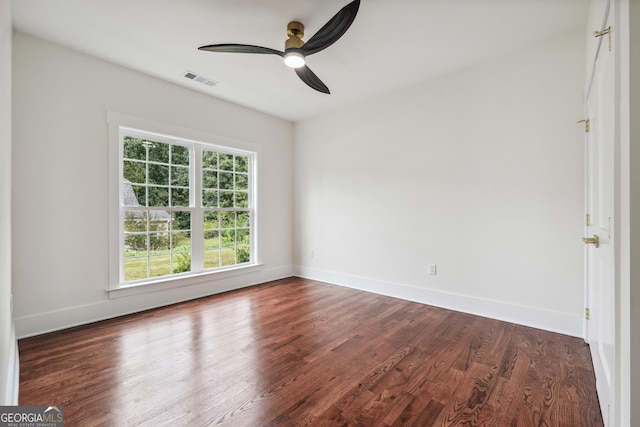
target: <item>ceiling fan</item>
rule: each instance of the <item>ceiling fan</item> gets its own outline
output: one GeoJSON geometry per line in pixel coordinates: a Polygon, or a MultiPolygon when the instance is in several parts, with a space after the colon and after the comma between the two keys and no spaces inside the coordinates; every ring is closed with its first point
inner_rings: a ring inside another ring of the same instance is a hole
{"type": "Polygon", "coordinates": [[[304,35],[304,27],[302,23],[295,21],[289,23],[287,27],[288,38],[285,43],[285,50],[281,51],[265,47],[240,44],[215,44],[200,47],[197,49],[214,52],[239,53],[274,54],[283,57],[286,65],[293,68],[302,81],[312,88],[320,92],[330,94],[329,88],[305,65],[305,57],[323,50],[337,41],[347,30],[354,20],[360,5],[360,0],[355,0],[345,6],[305,43],[301,40],[304,35]]]}

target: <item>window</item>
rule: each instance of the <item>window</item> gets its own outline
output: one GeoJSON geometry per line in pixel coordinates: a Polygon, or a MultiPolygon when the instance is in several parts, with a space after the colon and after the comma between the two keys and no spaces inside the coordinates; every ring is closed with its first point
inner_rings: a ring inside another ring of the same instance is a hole
{"type": "MultiPolygon", "coordinates": [[[[117,178],[111,177],[117,187],[117,237],[112,237],[117,248],[117,280],[111,280],[110,290],[152,284],[256,266],[257,252],[255,242],[255,173],[257,152],[144,130],[117,124],[117,178]]],[[[116,150],[112,146],[112,160],[116,150]]],[[[116,252],[112,247],[112,258],[116,252]]],[[[112,190],[112,203],[115,198],[112,190]]],[[[112,166],[112,175],[116,168],[112,166]]]]}

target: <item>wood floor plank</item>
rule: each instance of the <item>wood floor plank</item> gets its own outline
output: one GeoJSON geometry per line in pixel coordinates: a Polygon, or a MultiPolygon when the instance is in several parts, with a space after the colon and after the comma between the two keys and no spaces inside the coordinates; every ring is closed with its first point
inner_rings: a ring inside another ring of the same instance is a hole
{"type": "Polygon", "coordinates": [[[589,349],[581,339],[304,279],[291,278],[27,339],[20,340],[20,405],[64,405],[67,426],[314,426],[381,426],[602,427],[589,349]]]}

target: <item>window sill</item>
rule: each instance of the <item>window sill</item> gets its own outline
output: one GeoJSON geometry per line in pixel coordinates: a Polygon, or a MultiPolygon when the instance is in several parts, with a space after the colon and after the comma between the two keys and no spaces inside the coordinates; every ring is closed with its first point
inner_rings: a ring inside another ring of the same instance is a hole
{"type": "Polygon", "coordinates": [[[262,270],[264,264],[252,264],[244,266],[235,266],[227,269],[200,273],[178,278],[161,278],[157,280],[147,282],[128,285],[122,285],[119,287],[106,290],[110,299],[123,297],[184,287],[233,277],[262,270]]]}

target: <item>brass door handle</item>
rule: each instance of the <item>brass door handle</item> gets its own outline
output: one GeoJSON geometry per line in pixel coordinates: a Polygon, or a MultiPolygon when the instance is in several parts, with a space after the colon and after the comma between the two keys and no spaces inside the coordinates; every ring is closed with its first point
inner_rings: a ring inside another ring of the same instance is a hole
{"type": "Polygon", "coordinates": [[[585,244],[594,244],[595,248],[599,248],[600,243],[598,235],[594,235],[592,238],[584,237],[583,240],[585,244]]]}

